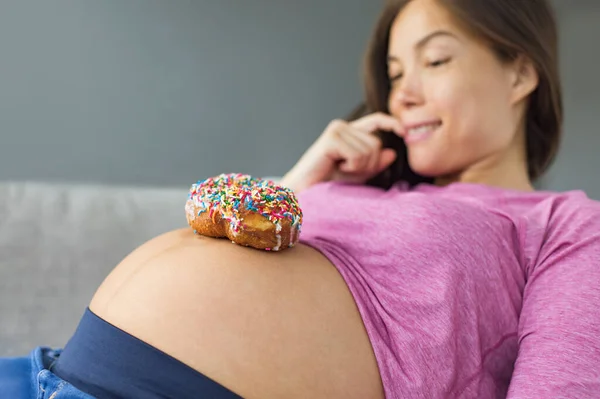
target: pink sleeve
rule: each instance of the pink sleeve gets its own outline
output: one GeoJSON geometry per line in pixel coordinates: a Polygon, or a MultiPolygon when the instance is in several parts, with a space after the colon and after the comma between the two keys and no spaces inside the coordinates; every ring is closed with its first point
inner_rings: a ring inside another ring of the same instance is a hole
{"type": "Polygon", "coordinates": [[[519,351],[508,395],[508,399],[541,398],[572,398],[583,399],[600,398],[600,214],[595,208],[589,213],[578,210],[565,215],[561,220],[555,221],[551,227],[552,234],[540,236],[539,241],[543,246],[535,265],[528,273],[528,280],[525,286],[522,311],[519,322],[519,351]]]}

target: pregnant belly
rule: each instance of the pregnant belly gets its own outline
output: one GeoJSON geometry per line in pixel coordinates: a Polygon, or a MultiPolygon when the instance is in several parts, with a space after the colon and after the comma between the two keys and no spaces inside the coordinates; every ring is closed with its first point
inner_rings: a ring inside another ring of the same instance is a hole
{"type": "Polygon", "coordinates": [[[189,230],[179,230],[159,237],[143,245],[127,257],[107,278],[97,291],[89,308],[100,317],[181,361],[246,398],[383,398],[383,390],[375,358],[363,324],[353,299],[344,281],[331,263],[316,250],[303,245],[278,253],[268,253],[233,245],[227,241],[194,236],[189,230]]]}

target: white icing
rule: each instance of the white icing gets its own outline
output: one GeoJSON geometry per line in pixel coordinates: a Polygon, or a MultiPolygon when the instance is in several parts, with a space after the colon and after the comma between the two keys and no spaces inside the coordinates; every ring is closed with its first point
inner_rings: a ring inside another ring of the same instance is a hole
{"type": "Polygon", "coordinates": [[[273,248],[273,251],[279,251],[279,250],[281,246],[282,239],[280,234],[276,234],[277,241],[277,245],[273,248]]]}
{"type": "Polygon", "coordinates": [[[196,217],[194,209],[194,202],[190,200],[186,201],[185,210],[188,216],[188,218],[190,221],[194,221],[196,217]]]}
{"type": "Polygon", "coordinates": [[[282,228],[281,224],[277,222],[275,222],[275,228],[276,234],[277,244],[273,249],[273,251],[279,251],[280,247],[281,247],[282,239],[280,232],[281,232],[282,228]]]}
{"type": "Polygon", "coordinates": [[[295,222],[290,228],[290,241],[288,247],[292,247],[295,245],[295,241],[298,231],[298,229],[295,222]]]}

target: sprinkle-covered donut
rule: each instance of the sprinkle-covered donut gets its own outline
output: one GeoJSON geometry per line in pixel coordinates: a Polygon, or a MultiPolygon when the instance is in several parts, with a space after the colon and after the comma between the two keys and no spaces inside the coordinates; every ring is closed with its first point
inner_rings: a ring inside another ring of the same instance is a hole
{"type": "Polygon", "coordinates": [[[270,251],[279,251],[293,246],[298,242],[302,221],[302,213],[295,196],[292,190],[274,183],[273,181],[255,178],[241,174],[223,174],[192,184],[185,208],[188,223],[197,234],[211,237],[226,238],[237,244],[270,251]]]}

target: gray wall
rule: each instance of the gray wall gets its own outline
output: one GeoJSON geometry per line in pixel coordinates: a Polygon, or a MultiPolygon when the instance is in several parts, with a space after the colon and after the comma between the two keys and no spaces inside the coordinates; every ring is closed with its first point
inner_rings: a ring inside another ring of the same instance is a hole
{"type": "Polygon", "coordinates": [[[291,1],[255,0],[0,0],[0,179],[58,180],[170,185],[189,185],[198,178],[232,170],[262,175],[282,174],[322,130],[330,118],[343,114],[356,104],[361,94],[359,61],[381,2],[358,0],[313,0],[291,1]]]}
{"type": "Polygon", "coordinates": [[[559,190],[583,189],[595,199],[600,199],[600,79],[598,74],[600,62],[600,0],[561,0],[557,9],[561,33],[561,68],[563,79],[565,108],[566,112],[565,123],[564,142],[556,162],[542,182],[544,187],[559,190]]]}
{"type": "MultiPolygon", "coordinates": [[[[256,0],[0,0],[0,180],[21,180],[68,181],[150,185],[188,185],[196,179],[223,172],[238,171],[261,175],[283,174],[317,136],[330,119],[344,115],[360,97],[360,59],[371,28],[382,1],[348,0],[314,0],[292,1],[256,0]]],[[[600,108],[600,86],[595,69],[600,63],[600,52],[591,50],[600,37],[600,1],[571,0],[560,2],[559,15],[561,26],[567,115],[565,148],[541,187],[561,190],[581,188],[600,200],[600,184],[595,174],[600,170],[598,119],[600,108]]]]}

